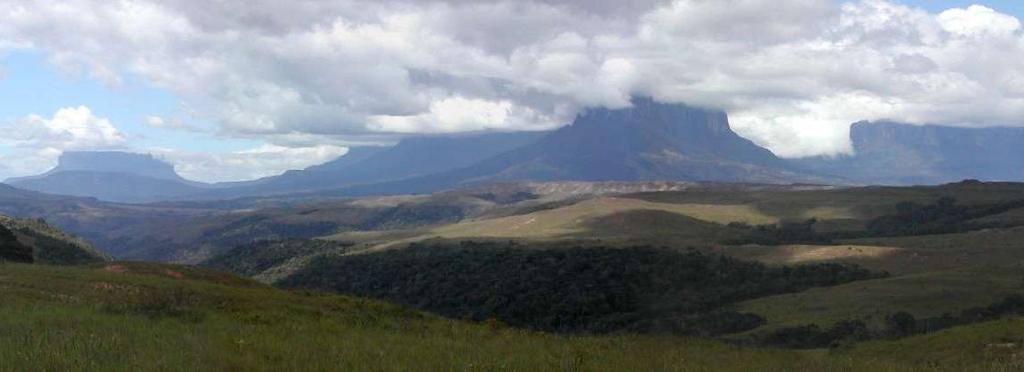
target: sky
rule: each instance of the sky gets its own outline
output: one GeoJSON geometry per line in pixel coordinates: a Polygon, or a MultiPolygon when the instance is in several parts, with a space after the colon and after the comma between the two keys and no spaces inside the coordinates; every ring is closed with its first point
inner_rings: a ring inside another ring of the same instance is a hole
{"type": "Polygon", "coordinates": [[[563,126],[588,107],[628,108],[632,96],[649,96],[663,102],[695,104],[727,111],[734,130],[783,157],[849,154],[848,125],[859,120],[889,120],[971,127],[1024,125],[1024,2],[1007,0],[946,1],[908,0],[449,0],[221,1],[161,0],[0,0],[0,179],[37,174],[52,168],[63,151],[117,150],[150,153],[171,162],[184,177],[207,182],[247,180],[319,164],[343,155],[351,145],[389,144],[408,136],[490,131],[547,130],[563,126]]]}

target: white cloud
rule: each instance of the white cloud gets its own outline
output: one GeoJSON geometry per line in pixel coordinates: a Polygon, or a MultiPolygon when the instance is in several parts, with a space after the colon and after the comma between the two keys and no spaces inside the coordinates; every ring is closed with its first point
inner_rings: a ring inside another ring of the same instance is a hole
{"type": "MultiPolygon", "coordinates": [[[[171,162],[179,173],[190,179],[209,182],[249,180],[279,174],[287,170],[300,169],[332,160],[347,152],[347,147],[339,145],[304,145],[297,141],[290,143],[291,147],[264,145],[252,149],[226,153],[213,153],[191,152],[172,149],[151,149],[132,146],[127,141],[128,136],[122,132],[108,119],[96,116],[89,107],[79,106],[60,109],[50,118],[34,114],[0,126],[5,135],[0,137],[0,149],[5,147],[9,150],[0,157],[0,180],[10,177],[40,174],[54,167],[60,155],[65,151],[118,150],[133,152],[157,154],[171,162]]],[[[173,128],[176,124],[159,117],[151,116],[146,118],[147,125],[173,128]]]]}
{"type": "Polygon", "coordinates": [[[34,147],[46,147],[64,150],[65,149],[76,150],[119,147],[125,144],[126,138],[108,119],[94,116],[90,108],[85,106],[61,108],[51,118],[47,118],[33,114],[8,125],[6,129],[5,141],[17,146],[34,147]]]}
{"type": "Polygon", "coordinates": [[[250,180],[279,174],[287,170],[302,169],[332,160],[346,153],[348,148],[339,146],[289,147],[265,145],[252,149],[228,153],[213,153],[187,152],[171,149],[155,149],[151,151],[174,164],[177,172],[187,179],[201,180],[207,182],[220,182],[250,180]]]}
{"type": "Polygon", "coordinates": [[[944,30],[959,36],[1011,36],[1021,28],[1021,22],[1015,17],[999,13],[992,9],[981,5],[972,5],[965,9],[956,8],[945,11],[938,15],[938,19],[944,30]]]}
{"type": "Polygon", "coordinates": [[[157,116],[146,116],[144,119],[144,123],[149,126],[154,128],[172,130],[176,130],[199,133],[204,131],[202,128],[189,124],[178,118],[173,118],[167,119],[157,116]]]}
{"type": "Polygon", "coordinates": [[[6,169],[0,176],[22,175],[39,173],[55,165],[57,157],[65,150],[94,150],[123,148],[127,142],[126,136],[113,125],[108,119],[95,116],[88,106],[61,108],[50,118],[35,114],[4,124],[0,124],[0,129],[4,134],[0,139],[0,144],[14,149],[12,154],[5,157],[6,169]]]}
{"type": "Polygon", "coordinates": [[[631,95],[651,95],[661,100],[719,107],[732,112],[738,131],[784,155],[793,156],[849,151],[845,130],[852,121],[881,118],[962,125],[1024,125],[1024,42],[1019,19],[979,5],[933,14],[888,0],[835,1],[831,0],[474,1],[348,0],[312,2],[228,1],[199,4],[193,1],[117,1],[77,0],[58,2],[0,0],[0,44],[44,50],[55,65],[116,85],[129,74],[175,92],[202,122],[218,123],[221,136],[261,139],[279,146],[305,147],[371,139],[386,140],[389,133],[442,132],[547,128],[569,122],[578,110],[587,105],[626,106],[631,95]]]}
{"type": "Polygon", "coordinates": [[[384,132],[403,133],[435,133],[495,130],[539,130],[550,129],[558,124],[549,117],[525,107],[517,106],[508,100],[494,101],[454,97],[432,102],[428,112],[412,116],[373,116],[368,119],[370,128],[384,132]]]}

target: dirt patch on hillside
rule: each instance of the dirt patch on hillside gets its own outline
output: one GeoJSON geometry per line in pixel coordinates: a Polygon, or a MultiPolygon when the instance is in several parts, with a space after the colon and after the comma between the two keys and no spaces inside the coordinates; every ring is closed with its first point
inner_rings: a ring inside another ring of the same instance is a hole
{"type": "Polygon", "coordinates": [[[160,276],[178,279],[182,279],[186,277],[182,272],[168,268],[160,270],[147,269],[143,268],[142,270],[134,270],[125,265],[119,264],[111,264],[104,267],[103,270],[107,272],[123,274],[128,273],[135,274],[160,276]]]}
{"type": "Polygon", "coordinates": [[[110,264],[112,265],[107,265],[103,270],[108,272],[119,273],[126,273],[129,271],[128,270],[125,266],[117,264],[110,264]]]}
{"type": "Polygon", "coordinates": [[[879,259],[894,256],[905,249],[894,247],[855,245],[822,246],[808,245],[788,245],[786,246],[748,246],[721,248],[720,252],[743,258],[752,259],[769,264],[783,264],[788,265],[821,262],[830,262],[863,259],[879,259]]]}

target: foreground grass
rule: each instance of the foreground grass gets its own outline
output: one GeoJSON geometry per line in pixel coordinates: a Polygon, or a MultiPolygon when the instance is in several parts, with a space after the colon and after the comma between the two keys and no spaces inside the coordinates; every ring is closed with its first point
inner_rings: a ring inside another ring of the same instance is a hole
{"type": "MultiPolygon", "coordinates": [[[[925,346],[906,349],[924,359],[872,351],[874,346],[835,352],[816,351],[808,352],[743,348],[710,341],[638,336],[590,337],[557,336],[449,320],[381,302],[341,296],[285,292],[231,276],[189,268],[133,264],[76,268],[0,264],[0,371],[53,370],[117,371],[122,370],[381,370],[391,371],[424,370],[566,371],[779,370],[930,370],[939,368],[925,346]]],[[[951,369],[1010,370],[1015,354],[965,355],[953,360],[945,352],[942,367],[951,369]]],[[[1016,330],[1024,330],[1019,321],[1016,330]]]]}

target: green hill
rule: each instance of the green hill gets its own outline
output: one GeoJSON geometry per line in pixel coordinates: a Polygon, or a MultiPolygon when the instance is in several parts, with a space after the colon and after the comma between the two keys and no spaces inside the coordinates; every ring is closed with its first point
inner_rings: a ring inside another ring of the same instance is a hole
{"type": "MultiPolygon", "coordinates": [[[[6,247],[7,252],[22,252],[9,260],[17,262],[31,262],[51,264],[63,264],[67,265],[91,263],[108,260],[107,256],[97,250],[84,240],[71,236],[41,220],[12,218],[0,215],[0,252],[6,247]],[[6,244],[2,241],[7,239],[6,244]]],[[[0,260],[4,255],[0,254],[0,260]]]]}
{"type": "Polygon", "coordinates": [[[82,267],[0,264],[0,325],[0,371],[45,370],[107,371],[112,370],[310,370],[449,371],[454,370],[681,371],[704,370],[726,371],[913,370],[1010,370],[1019,369],[1024,320],[1018,319],[985,323],[897,341],[872,342],[831,351],[797,351],[749,348],[687,338],[620,335],[599,337],[555,335],[512,329],[493,322],[473,323],[451,320],[376,301],[328,294],[283,291],[219,272],[180,266],[149,264],[111,263],[82,267]]]}
{"type": "Polygon", "coordinates": [[[32,252],[32,248],[22,244],[14,233],[4,226],[0,225],[0,261],[25,262],[29,263],[33,261],[32,252]]]}

